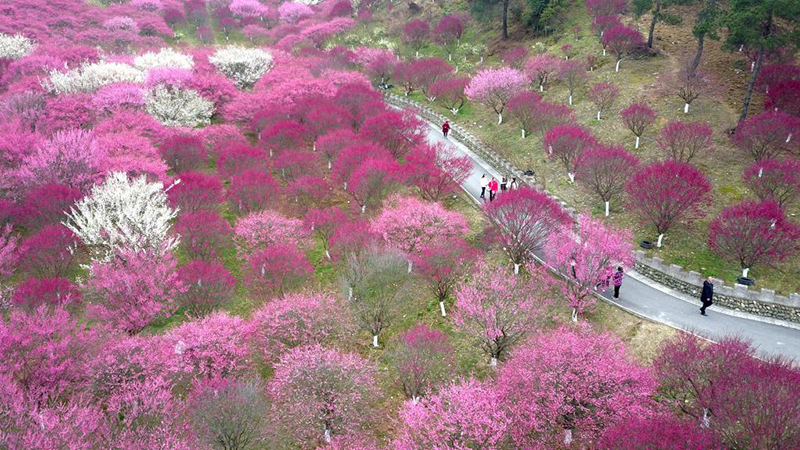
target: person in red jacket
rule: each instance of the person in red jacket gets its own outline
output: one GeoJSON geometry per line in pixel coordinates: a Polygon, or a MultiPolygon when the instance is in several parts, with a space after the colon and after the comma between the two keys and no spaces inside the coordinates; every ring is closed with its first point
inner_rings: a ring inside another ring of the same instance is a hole
{"type": "Polygon", "coordinates": [[[489,182],[490,196],[490,201],[493,201],[496,196],[498,191],[499,185],[496,179],[493,177],[491,181],[489,182]]]}
{"type": "Polygon", "coordinates": [[[442,131],[445,138],[447,138],[450,128],[449,121],[446,120],[442,126],[442,131]]]}

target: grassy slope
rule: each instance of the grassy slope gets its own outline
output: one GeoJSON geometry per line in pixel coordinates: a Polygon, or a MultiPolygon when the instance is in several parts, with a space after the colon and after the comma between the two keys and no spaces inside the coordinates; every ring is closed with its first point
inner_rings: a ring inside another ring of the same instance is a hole
{"type": "MultiPolygon", "coordinates": [[[[679,226],[666,235],[664,249],[649,252],[673,263],[732,282],[740,273],[738,266],[721,260],[706,248],[708,224],[724,207],[751,196],[742,183],[741,174],[750,161],[742,159],[730,143],[726,131],[735,125],[741,84],[748,74],[742,70],[744,56],[724,52],[719,42],[708,42],[705,54],[708,68],[719,85],[713,94],[702,96],[692,104],[690,114],[682,114],[683,101],[665,88],[660,78],[679,63],[678,57],[691,53],[694,44],[690,28],[695,13],[689,8],[676,9],[686,20],[678,25],[657,24],[655,47],[664,48],[660,56],[636,60],[623,60],[619,74],[614,72],[614,56],[602,57],[602,48],[591,30],[591,20],[582,7],[576,6],[567,14],[562,29],[571,30],[576,24],[583,30],[577,40],[572,32],[546,38],[507,42],[498,41],[495,23],[471,24],[462,40],[467,44],[489,43],[486,60],[481,66],[477,57],[456,55],[452,63],[465,73],[487,65],[500,65],[499,48],[523,45],[530,49],[545,48],[552,54],[561,55],[561,46],[567,42],[573,45],[574,58],[584,60],[587,55],[597,55],[599,67],[589,74],[589,83],[575,94],[573,110],[578,121],[605,143],[623,145],[646,164],[661,159],[655,140],[658,130],[670,121],[677,120],[709,122],[714,130],[715,149],[693,162],[709,176],[713,186],[713,204],[705,218],[689,226],[679,226]],[[646,101],[658,114],[657,124],[646,132],[638,150],[634,150],[634,137],[622,124],[619,111],[634,101],[646,101]],[[597,82],[612,82],[621,89],[615,105],[597,122],[595,108],[586,95],[588,88],[597,82]]],[[[497,127],[495,112],[469,103],[456,116],[437,104],[436,109],[472,131],[488,145],[523,169],[532,168],[549,190],[580,210],[602,216],[602,203],[580,187],[569,183],[560,162],[546,160],[539,136],[531,136],[523,140],[516,125],[509,120],[497,127]]],[[[800,258],[796,257],[774,268],[756,267],[750,272],[758,281],[758,286],[773,288],[784,294],[800,291],[800,258]]],[[[390,40],[406,58],[410,56],[396,38],[409,14],[395,10],[390,17],[381,17],[374,26],[356,30],[350,37],[341,40],[346,43],[390,40]]],[[[655,229],[640,223],[617,201],[612,207],[611,223],[634,229],[635,242],[645,239],[655,240],[655,229]]],[[[547,101],[567,103],[567,87],[554,82],[543,95],[547,101]]],[[[421,51],[421,56],[448,57],[443,50],[434,45],[421,51]]],[[[636,21],[629,15],[623,19],[644,31],[649,23],[649,15],[636,21]]],[[[797,216],[800,208],[795,206],[789,210],[790,217],[797,216]]],[[[415,100],[427,102],[420,93],[411,93],[415,100]]],[[[447,8],[452,11],[458,10],[459,4],[449,4],[447,8]]],[[[440,14],[435,7],[426,15],[433,16],[440,14]]],[[[523,32],[517,31],[512,36],[520,36],[523,32]]]]}

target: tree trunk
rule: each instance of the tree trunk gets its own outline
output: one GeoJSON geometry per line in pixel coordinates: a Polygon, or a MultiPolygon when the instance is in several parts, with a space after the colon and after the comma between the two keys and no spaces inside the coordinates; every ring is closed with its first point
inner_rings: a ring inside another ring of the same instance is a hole
{"type": "Polygon", "coordinates": [[[517,275],[519,274],[520,266],[520,264],[516,263],[514,265],[514,274],[517,275]]]}
{"type": "Polygon", "coordinates": [[[578,310],[577,308],[573,308],[571,318],[572,322],[577,322],[578,320],[578,310]]]}
{"type": "Polygon", "coordinates": [[[743,122],[747,117],[750,103],[756,80],[760,72],[763,60],[764,49],[762,48],[758,50],[758,54],[752,73],[751,77],[748,83],[742,105],[742,112],[739,119],[739,123],[743,122]]]}
{"type": "Polygon", "coordinates": [[[605,216],[609,216],[610,214],[610,201],[606,201],[605,204],[605,216]]]}
{"type": "Polygon", "coordinates": [[[373,347],[377,348],[379,346],[378,343],[378,335],[374,335],[373,338],[373,347]]]}
{"type": "Polygon", "coordinates": [[[508,39],[508,14],[509,0],[503,0],[503,9],[502,22],[503,20],[502,29],[503,39],[508,39]]]}
{"type": "Polygon", "coordinates": [[[701,33],[697,38],[698,42],[696,54],[692,63],[690,67],[690,74],[693,76],[699,66],[701,59],[704,45],[705,33],[701,33]]]}
{"type": "Polygon", "coordinates": [[[652,46],[654,35],[654,31],[656,23],[660,14],[661,6],[661,0],[656,0],[655,9],[653,12],[652,17],[651,23],[649,28],[649,32],[648,36],[647,45],[648,48],[652,48],[652,46]]]}
{"type": "Polygon", "coordinates": [[[662,247],[662,243],[664,235],[662,232],[661,234],[659,234],[657,242],[657,247],[660,248],[662,247]]]}
{"type": "Polygon", "coordinates": [[[636,136],[635,145],[635,149],[638,149],[639,147],[640,141],[640,137],[638,136],[636,136]]]}
{"type": "Polygon", "coordinates": [[[445,306],[443,301],[440,301],[439,303],[442,317],[446,317],[446,315],[445,306]]]}

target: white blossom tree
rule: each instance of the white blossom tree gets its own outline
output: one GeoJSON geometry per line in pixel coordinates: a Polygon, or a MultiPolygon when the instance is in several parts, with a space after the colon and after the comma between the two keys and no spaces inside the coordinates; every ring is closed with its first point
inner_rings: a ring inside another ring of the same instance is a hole
{"type": "Polygon", "coordinates": [[[177,210],[168,206],[166,190],[161,182],[148,182],[145,175],[131,180],[123,171],[111,173],[103,184],[95,185],[89,194],[78,202],[67,214],[67,220],[63,224],[77,235],[93,253],[93,259],[108,260],[115,251],[121,249],[139,251],[168,251],[173,249],[179,244],[179,236],[169,234],[171,222],[177,215],[177,210]]]}
{"type": "Polygon", "coordinates": [[[63,72],[54,70],[49,73],[49,78],[41,82],[42,86],[52,94],[68,94],[82,92],[92,92],[105,85],[121,82],[143,83],[146,74],[135,67],[123,63],[107,62],[99,62],[90,64],[85,64],[78,68],[63,72]]]}
{"type": "Polygon", "coordinates": [[[9,35],[0,33],[0,59],[5,59],[16,60],[28,55],[32,51],[35,46],[34,42],[22,35],[9,35]]]}
{"type": "Polygon", "coordinates": [[[192,56],[183,54],[169,48],[163,48],[157,52],[147,52],[135,58],[133,64],[137,69],[145,71],[155,68],[179,68],[189,70],[193,69],[194,63],[192,56]]]}
{"type": "Polygon", "coordinates": [[[209,125],[214,111],[214,105],[212,101],[206,99],[193,90],[160,84],[146,94],[146,108],[147,112],[165,126],[195,127],[209,125]]]}
{"type": "Polygon", "coordinates": [[[217,51],[209,57],[209,62],[215,66],[219,71],[229,78],[235,81],[238,87],[244,89],[252,87],[258,79],[270,70],[272,66],[273,58],[271,54],[263,50],[254,48],[248,48],[237,46],[229,46],[217,51]]]}

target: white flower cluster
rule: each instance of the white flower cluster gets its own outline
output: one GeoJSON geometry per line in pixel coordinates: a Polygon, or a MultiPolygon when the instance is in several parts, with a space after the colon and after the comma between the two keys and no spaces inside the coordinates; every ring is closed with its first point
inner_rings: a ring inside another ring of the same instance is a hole
{"type": "Polygon", "coordinates": [[[148,182],[145,176],[130,180],[124,172],[115,172],[110,174],[104,183],[93,187],[91,193],[78,202],[67,215],[69,219],[63,224],[76,234],[93,252],[94,259],[108,260],[116,250],[123,249],[138,251],[152,250],[157,251],[170,251],[179,244],[179,236],[169,234],[171,222],[177,215],[177,210],[169,207],[167,201],[167,195],[161,182],[148,182]]]}
{"type": "Polygon", "coordinates": [[[212,101],[206,99],[193,90],[160,84],[146,94],[146,109],[148,113],[165,126],[172,126],[195,127],[209,125],[214,111],[214,105],[212,101]]]}
{"type": "Polygon", "coordinates": [[[254,48],[248,48],[237,46],[230,46],[219,50],[209,57],[209,62],[215,66],[218,70],[229,78],[235,81],[238,87],[243,89],[252,87],[261,77],[270,70],[272,66],[273,58],[271,54],[263,50],[254,48]]]}
{"type": "Polygon", "coordinates": [[[0,59],[6,59],[15,60],[23,57],[29,54],[36,45],[31,40],[21,35],[13,35],[13,36],[0,33],[0,59]]]}
{"type": "Polygon", "coordinates": [[[54,70],[50,72],[49,79],[42,81],[42,86],[51,93],[58,94],[85,92],[93,92],[99,88],[106,85],[119,82],[125,82],[142,83],[145,78],[145,73],[125,63],[103,62],[86,64],[78,68],[65,72],[54,70]]]}
{"type": "Polygon", "coordinates": [[[175,51],[169,48],[163,48],[158,52],[147,52],[136,57],[133,64],[138,69],[145,71],[155,68],[178,68],[192,70],[194,62],[192,57],[175,51]]]}

